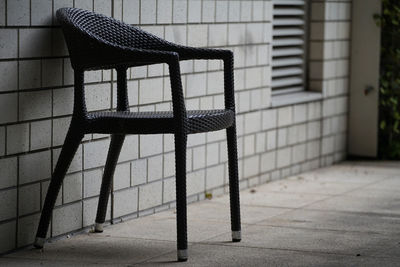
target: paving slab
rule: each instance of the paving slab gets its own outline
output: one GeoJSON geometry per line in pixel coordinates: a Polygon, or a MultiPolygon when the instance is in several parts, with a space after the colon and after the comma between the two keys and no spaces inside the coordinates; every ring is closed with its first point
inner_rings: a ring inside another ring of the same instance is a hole
{"type": "Polygon", "coordinates": [[[381,249],[373,253],[373,256],[376,257],[383,257],[390,258],[397,262],[400,266],[400,238],[396,239],[398,240],[393,240],[392,246],[388,246],[381,249]]]}
{"type": "Polygon", "coordinates": [[[358,254],[366,256],[372,256],[386,247],[390,247],[399,239],[392,236],[369,233],[367,234],[363,233],[334,230],[326,230],[288,227],[276,227],[261,225],[251,225],[243,228],[242,233],[243,237],[241,243],[226,243],[230,234],[223,234],[203,242],[209,244],[224,244],[232,246],[239,246],[263,248],[302,251],[326,253],[354,256],[358,254]]]}
{"type": "Polygon", "coordinates": [[[334,266],[350,266],[350,264],[354,267],[356,262],[362,262],[357,257],[353,256],[318,253],[302,252],[290,250],[282,250],[258,248],[250,248],[239,246],[232,246],[228,247],[223,245],[195,244],[190,247],[190,261],[183,263],[177,263],[172,261],[174,254],[170,253],[159,257],[154,258],[144,263],[144,265],[153,266],[325,266],[329,265],[334,266]]]}
{"type": "Polygon", "coordinates": [[[101,263],[102,264],[96,263],[80,262],[78,263],[73,261],[51,260],[44,259],[42,260],[33,259],[17,258],[0,258],[0,266],[5,267],[12,267],[16,266],[21,267],[51,267],[58,266],[56,267],[77,266],[94,267],[105,266],[109,267],[114,266],[122,266],[126,267],[127,265],[128,264],[124,264],[110,263],[111,264],[101,263]]]}
{"type": "Polygon", "coordinates": [[[399,173],[400,165],[400,161],[346,161],[339,163],[337,165],[329,166],[334,168],[338,167],[354,169],[361,169],[369,172],[370,173],[392,174],[394,174],[398,175],[399,173]]]}
{"type": "MultiPolygon", "coordinates": [[[[94,233],[90,235],[106,237],[127,238],[137,238],[168,241],[176,241],[177,234],[176,233],[176,219],[159,219],[149,216],[142,219],[131,220],[108,227],[105,228],[103,233],[94,233]]],[[[224,232],[230,232],[230,221],[222,222],[205,222],[188,220],[187,227],[188,225],[188,242],[198,242],[215,236],[224,232]]]]}
{"type": "Polygon", "coordinates": [[[385,172],[384,170],[380,171],[373,170],[373,168],[369,169],[361,167],[349,167],[344,165],[336,167],[330,167],[319,169],[313,171],[300,174],[289,178],[290,179],[299,179],[299,178],[312,181],[322,181],[336,183],[343,183],[348,184],[352,183],[363,184],[369,184],[380,181],[399,173],[399,168],[395,171],[385,172]]]}
{"type": "Polygon", "coordinates": [[[258,192],[271,192],[292,193],[303,194],[312,192],[312,194],[318,194],[332,196],[342,194],[347,192],[351,192],[366,185],[363,183],[338,183],[326,181],[318,180],[313,181],[302,179],[300,175],[297,179],[288,179],[271,182],[268,187],[262,187],[258,189],[254,189],[258,192]]]}
{"type": "MultiPolygon", "coordinates": [[[[219,202],[212,200],[205,200],[201,202],[188,205],[187,211],[188,217],[189,222],[193,221],[210,222],[221,222],[225,224],[230,222],[230,213],[229,198],[224,198],[224,201],[219,202]]],[[[242,204],[241,209],[241,222],[244,224],[252,224],[275,216],[281,214],[285,213],[291,210],[291,208],[272,207],[255,207],[247,205],[242,204]]],[[[163,219],[170,219],[175,220],[176,216],[175,210],[169,210],[152,215],[152,218],[163,219]]]]}
{"type": "Polygon", "coordinates": [[[400,199],[400,190],[394,189],[384,189],[367,186],[359,190],[356,190],[344,193],[344,195],[349,196],[365,198],[368,198],[374,201],[394,200],[399,199],[400,199]]]}
{"type": "MultiPolygon", "coordinates": [[[[255,190],[253,189],[244,190],[240,197],[241,205],[256,206],[272,207],[289,208],[299,208],[327,198],[327,196],[318,194],[308,193],[293,193],[273,192],[266,190],[256,188],[255,190]]],[[[217,202],[225,202],[227,198],[226,196],[214,200],[217,202]]]]}
{"type": "Polygon", "coordinates": [[[400,236],[400,216],[390,214],[358,213],[352,212],[324,211],[312,210],[299,209],[281,214],[257,223],[259,225],[268,225],[301,228],[328,230],[336,230],[354,232],[361,232],[367,234],[375,234],[392,235],[394,234],[400,236]]]}
{"type": "Polygon", "coordinates": [[[69,262],[76,265],[91,264],[128,264],[139,263],[158,255],[173,251],[175,251],[176,243],[172,242],[128,238],[102,237],[94,235],[82,234],[70,238],[61,240],[45,245],[44,249],[40,250],[32,248],[24,250],[4,256],[5,259],[12,260],[13,258],[26,259],[30,259],[35,262],[39,261],[60,262],[69,262]]]}
{"type": "Polygon", "coordinates": [[[400,199],[396,197],[397,198],[392,198],[388,196],[384,198],[375,198],[370,196],[366,197],[361,197],[349,195],[340,195],[342,196],[337,196],[314,203],[307,206],[306,209],[338,211],[359,212],[364,212],[366,213],[371,212],[379,214],[400,215],[400,199]]]}
{"type": "Polygon", "coordinates": [[[366,186],[365,189],[383,190],[388,191],[396,191],[392,193],[394,194],[389,194],[394,196],[396,195],[395,192],[397,192],[397,195],[400,196],[400,175],[398,176],[391,176],[391,178],[386,179],[378,183],[376,183],[366,186]]]}
{"type": "Polygon", "coordinates": [[[30,248],[22,250],[0,257],[0,266],[132,266],[136,265],[159,266],[363,266],[400,266],[400,162],[349,162],[301,174],[246,190],[241,191],[242,243],[231,243],[229,201],[228,195],[190,204],[188,210],[189,261],[185,263],[176,263],[176,231],[175,210],[170,210],[105,227],[105,231],[100,234],[89,233],[76,235],[48,243],[43,251],[30,248]]]}

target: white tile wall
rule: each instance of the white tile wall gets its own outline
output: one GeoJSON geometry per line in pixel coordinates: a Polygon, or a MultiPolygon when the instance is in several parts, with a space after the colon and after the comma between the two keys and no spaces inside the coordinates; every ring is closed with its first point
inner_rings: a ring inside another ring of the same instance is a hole
{"type": "Polygon", "coordinates": [[[137,185],[145,183],[147,180],[147,160],[143,159],[139,160],[136,160],[131,163],[131,174],[132,172],[131,181],[131,185],[137,185]]]}
{"type": "Polygon", "coordinates": [[[30,23],[30,1],[28,0],[15,0],[11,1],[7,1],[7,25],[12,26],[28,26],[30,23]]]}
{"type": "Polygon", "coordinates": [[[25,215],[31,213],[36,212],[40,210],[40,184],[36,183],[37,184],[33,184],[25,186],[19,187],[18,192],[18,198],[19,198],[18,202],[19,206],[18,209],[19,215],[25,215]]]}
{"type": "Polygon", "coordinates": [[[228,6],[229,2],[227,1],[219,1],[217,0],[216,3],[216,22],[226,22],[228,19],[228,6]]]}
{"type": "Polygon", "coordinates": [[[129,24],[137,24],[139,23],[140,13],[140,0],[123,0],[123,21],[129,24]]]}
{"type": "Polygon", "coordinates": [[[240,12],[240,20],[243,21],[251,21],[252,5],[252,1],[241,1],[240,12]]]}
{"type": "Polygon", "coordinates": [[[20,29],[19,32],[19,57],[45,57],[51,55],[51,29],[20,29]]]}
{"type": "Polygon", "coordinates": [[[55,208],[53,212],[52,229],[52,235],[55,236],[78,229],[82,227],[82,203],[76,203],[55,208]]]}
{"type": "Polygon", "coordinates": [[[17,56],[18,46],[17,42],[18,38],[18,31],[14,29],[0,29],[0,47],[3,47],[0,51],[0,59],[11,58],[16,58],[17,56]]]}
{"type": "Polygon", "coordinates": [[[138,152],[139,154],[138,148],[139,144],[138,143],[138,136],[133,135],[129,135],[125,137],[125,139],[124,144],[121,150],[119,158],[119,162],[124,161],[133,160],[138,158],[138,152]]]}
{"type": "Polygon", "coordinates": [[[220,186],[222,186],[224,183],[224,165],[219,165],[212,167],[208,167],[206,170],[206,190],[220,186]]]}
{"type": "Polygon", "coordinates": [[[19,157],[19,183],[21,184],[38,181],[44,179],[49,178],[51,174],[51,153],[47,150],[48,151],[39,152],[23,155],[19,157]]]}
{"type": "Polygon", "coordinates": [[[25,152],[29,150],[29,124],[25,123],[24,124],[20,124],[12,125],[7,127],[7,149],[6,153],[9,154],[14,154],[22,152],[25,152]]]}
{"type": "Polygon", "coordinates": [[[84,146],[84,161],[83,163],[85,168],[92,168],[96,167],[103,166],[106,159],[107,151],[108,153],[109,140],[102,140],[98,141],[95,141],[87,143],[84,146]]]}
{"type": "Polygon", "coordinates": [[[148,182],[161,179],[163,174],[163,157],[162,155],[158,155],[148,159],[148,182]]]}
{"type": "Polygon", "coordinates": [[[162,146],[163,148],[162,141],[162,136],[160,135],[141,135],[140,138],[140,157],[146,157],[152,155],[158,154],[162,152],[162,146]]]}
{"type": "Polygon", "coordinates": [[[15,217],[16,215],[17,209],[16,211],[17,205],[17,189],[8,189],[10,190],[6,190],[0,191],[0,200],[2,204],[2,208],[0,211],[0,220],[7,220],[15,217]]]}
{"type": "Polygon", "coordinates": [[[8,187],[15,186],[17,183],[17,158],[13,157],[15,158],[5,158],[0,160],[0,167],[2,171],[0,174],[0,189],[3,189],[8,187]]]}
{"type": "Polygon", "coordinates": [[[44,87],[57,86],[61,86],[62,84],[62,60],[60,59],[52,59],[48,60],[43,60],[42,63],[42,82],[44,87]]]}
{"type": "Polygon", "coordinates": [[[131,166],[129,162],[128,163],[120,164],[117,165],[115,170],[113,182],[113,190],[117,190],[130,187],[131,170],[131,166]]]}
{"type": "Polygon", "coordinates": [[[259,112],[252,112],[254,113],[249,113],[245,115],[245,134],[258,132],[260,129],[261,113],[259,112]]]}
{"type": "Polygon", "coordinates": [[[168,24],[166,23],[171,23],[172,19],[172,0],[165,0],[161,1],[158,1],[157,4],[157,23],[162,23],[168,24]]]}
{"type": "Polygon", "coordinates": [[[254,176],[260,173],[259,170],[259,162],[260,160],[258,155],[255,156],[249,157],[247,157],[244,161],[244,177],[246,178],[254,176]]]}
{"type": "Polygon", "coordinates": [[[207,45],[208,38],[207,37],[208,28],[207,25],[194,25],[188,28],[188,45],[191,46],[199,47],[203,47],[207,45]]]}
{"type": "Polygon", "coordinates": [[[206,73],[197,73],[195,74],[187,75],[186,90],[186,97],[189,97],[202,96],[206,95],[207,83],[207,77],[206,73]]]}
{"type": "MultiPolygon", "coordinates": [[[[83,219],[82,217],[83,227],[84,227],[92,225],[95,220],[96,216],[98,202],[98,198],[88,198],[90,199],[85,199],[83,202],[83,219]]],[[[111,201],[108,202],[106,217],[106,220],[110,220],[111,216],[111,204],[110,206],[111,201]]]]}
{"type": "Polygon", "coordinates": [[[28,92],[20,93],[19,98],[19,116],[20,120],[30,120],[46,118],[51,116],[52,100],[52,96],[51,91],[45,90],[47,91],[40,91],[28,92]]]}
{"type": "Polygon", "coordinates": [[[205,23],[211,23],[215,21],[215,0],[203,0],[202,5],[202,22],[205,23]]]}
{"type": "Polygon", "coordinates": [[[293,117],[293,111],[291,106],[287,107],[279,108],[278,111],[278,125],[279,127],[284,126],[290,125],[292,123],[293,117]]]}
{"type": "Polygon", "coordinates": [[[19,64],[19,88],[22,89],[39,88],[41,84],[41,79],[40,74],[41,64],[40,60],[28,60],[26,61],[20,61],[19,64]]]}
{"type": "Polygon", "coordinates": [[[149,0],[145,1],[141,1],[140,10],[141,10],[140,15],[140,20],[141,24],[152,24],[156,23],[156,0],[149,0]]]}
{"type": "Polygon", "coordinates": [[[253,15],[253,21],[262,21],[264,19],[264,15],[263,12],[264,12],[263,8],[264,2],[262,1],[253,1],[253,11],[252,9],[253,15]]]}
{"type": "Polygon", "coordinates": [[[6,0],[0,0],[0,26],[4,26],[6,23],[6,0]]]}
{"type": "Polygon", "coordinates": [[[202,8],[201,10],[202,1],[200,0],[190,0],[192,1],[188,1],[188,22],[191,23],[196,23],[201,22],[201,14],[202,8]]]}
{"type": "MultiPolygon", "coordinates": [[[[123,20],[127,23],[139,25],[145,30],[173,42],[189,46],[228,48],[234,52],[240,186],[245,188],[340,160],[345,156],[346,137],[349,51],[350,3],[333,1],[327,2],[317,1],[312,4],[311,24],[310,83],[312,89],[324,93],[325,100],[303,104],[270,109],[271,91],[271,71],[272,1],[268,0],[88,0],[7,0],[0,0],[0,106],[8,112],[0,112],[0,199],[8,207],[0,209],[0,240],[0,253],[32,242],[52,170],[55,166],[70,122],[73,103],[73,73],[61,30],[53,25],[57,24],[54,13],[59,7],[72,6],[92,10],[123,20]]],[[[111,220],[127,215],[134,216],[151,213],[161,208],[175,207],[175,171],[173,135],[131,135],[126,137],[115,173],[107,220],[111,220]]],[[[96,212],[101,180],[109,143],[108,135],[86,135],[69,169],[56,204],[51,235],[55,236],[93,224],[96,212]]],[[[225,192],[228,179],[225,131],[209,134],[198,134],[189,137],[187,159],[187,191],[192,200],[202,200],[206,191],[216,195],[225,192]]],[[[192,109],[224,108],[222,61],[198,61],[182,62],[181,67],[183,87],[187,98],[186,107],[192,109]]],[[[167,65],[159,65],[131,68],[128,73],[129,100],[132,111],[171,110],[171,95],[167,65]]],[[[85,88],[88,110],[109,110],[116,107],[116,72],[106,71],[85,72],[85,88]]]]}
{"type": "MultiPolygon", "coordinates": [[[[205,190],[205,173],[204,169],[201,170],[193,172],[187,174],[187,194],[188,196],[200,193],[203,193],[205,190]]],[[[173,192],[175,192],[174,189],[173,192]]]]}
{"type": "Polygon", "coordinates": [[[115,218],[128,214],[130,214],[137,211],[138,207],[137,205],[138,195],[138,189],[135,187],[131,188],[130,188],[114,192],[113,195],[114,202],[113,203],[114,206],[113,215],[115,218]]]}
{"type": "Polygon", "coordinates": [[[3,251],[8,251],[14,248],[15,247],[16,239],[15,241],[16,225],[16,221],[10,221],[0,225],[0,235],[2,238],[2,240],[6,240],[8,242],[1,242],[0,245],[0,250],[3,251]]]}
{"type": "Polygon", "coordinates": [[[83,174],[83,187],[84,197],[90,197],[94,196],[99,195],[101,183],[102,176],[102,172],[99,168],[94,170],[86,171],[83,174]]]}
{"type": "MultiPolygon", "coordinates": [[[[75,0],[75,7],[78,8],[90,10],[94,9],[93,8],[93,1],[91,0],[75,0]]],[[[132,2],[132,0],[131,0],[128,2],[132,2]]]]}
{"type": "Polygon", "coordinates": [[[287,148],[279,149],[277,152],[277,167],[280,168],[287,166],[289,166],[291,163],[291,148],[289,147],[287,148]]]}
{"type": "Polygon", "coordinates": [[[82,198],[82,173],[73,173],[75,174],[67,175],[65,178],[63,182],[63,203],[68,203],[79,200],[82,198]]]}
{"type": "Polygon", "coordinates": [[[18,246],[22,246],[31,244],[34,240],[35,234],[39,221],[39,214],[35,214],[20,218],[18,221],[18,239],[17,237],[18,246]]]}
{"type": "Polygon", "coordinates": [[[174,0],[173,3],[173,23],[186,23],[187,21],[187,0],[174,0]]]}
{"type": "Polygon", "coordinates": [[[15,61],[3,61],[1,62],[0,63],[0,77],[2,81],[0,85],[0,91],[12,91],[17,90],[18,75],[17,62],[15,61]]]}
{"type": "Polygon", "coordinates": [[[240,21],[240,1],[230,1],[229,6],[228,14],[228,18],[229,22],[236,22],[240,21]]]}
{"type": "Polygon", "coordinates": [[[163,79],[161,78],[154,78],[156,79],[151,79],[141,80],[139,83],[140,88],[139,91],[139,102],[143,104],[148,104],[162,101],[163,87],[163,79]]]}
{"type": "Polygon", "coordinates": [[[162,204],[162,181],[157,181],[159,182],[153,182],[139,187],[139,210],[142,210],[160,205],[162,204]]]}

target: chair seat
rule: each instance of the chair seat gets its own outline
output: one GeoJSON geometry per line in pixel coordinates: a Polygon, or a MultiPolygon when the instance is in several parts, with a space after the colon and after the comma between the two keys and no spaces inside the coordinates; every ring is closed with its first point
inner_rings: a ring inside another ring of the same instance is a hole
{"type": "MultiPolygon", "coordinates": [[[[106,112],[92,112],[88,113],[88,125],[86,131],[87,133],[126,134],[146,134],[169,133],[175,133],[175,123],[172,111],[146,112],[127,112],[123,111],[119,112],[106,112]]],[[[235,115],[232,110],[224,109],[220,109],[216,110],[187,110],[187,133],[189,134],[221,130],[229,127],[233,124],[235,115]]]]}

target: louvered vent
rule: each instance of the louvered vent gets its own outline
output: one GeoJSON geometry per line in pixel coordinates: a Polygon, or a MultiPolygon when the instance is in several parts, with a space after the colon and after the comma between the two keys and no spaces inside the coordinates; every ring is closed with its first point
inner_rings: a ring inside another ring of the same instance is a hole
{"type": "Polygon", "coordinates": [[[304,90],[305,82],[306,28],[306,1],[302,0],[273,0],[273,21],[272,76],[272,88],[275,93],[286,93],[304,90]]]}

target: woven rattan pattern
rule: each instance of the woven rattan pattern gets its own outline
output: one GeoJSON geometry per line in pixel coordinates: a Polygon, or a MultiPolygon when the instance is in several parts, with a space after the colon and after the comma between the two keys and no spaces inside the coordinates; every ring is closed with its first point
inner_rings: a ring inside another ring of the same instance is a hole
{"type": "MultiPolygon", "coordinates": [[[[164,111],[166,112],[125,112],[92,112],[88,114],[89,125],[88,123],[89,132],[104,133],[111,133],[140,134],[171,133],[175,132],[173,112],[164,111]]],[[[232,125],[234,116],[234,113],[230,110],[189,110],[187,113],[186,129],[188,134],[206,132],[224,129],[232,125]]]]}
{"type": "MultiPolygon", "coordinates": [[[[188,47],[174,44],[112,18],[75,8],[64,8],[57,11],[57,17],[62,27],[69,51],[74,74],[74,110],[69,130],[52,176],[44,204],[36,237],[35,246],[41,248],[49,227],[52,212],[63,180],[76,151],[86,133],[102,133],[111,134],[111,140],[103,175],[96,219],[96,225],[102,225],[105,221],[112,180],[123,142],[126,134],[144,134],[173,133],[175,142],[176,199],[177,221],[177,238],[178,260],[187,260],[186,156],[187,134],[189,134],[226,129],[227,137],[231,223],[233,241],[240,241],[240,216],[236,134],[233,77],[233,54],[229,50],[188,47]],[[206,110],[186,111],[182,85],[179,61],[187,59],[219,59],[224,61],[224,94],[225,110],[206,110]],[[134,66],[146,65],[165,62],[169,67],[173,112],[129,112],[127,85],[127,68],[134,66]],[[117,72],[117,111],[87,112],[85,100],[84,81],[84,70],[115,68],[117,72]]],[[[102,232],[102,226],[95,229],[102,232]]]]}

